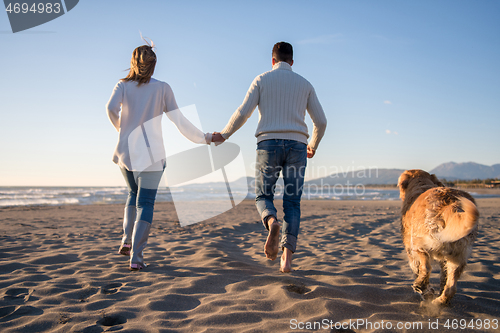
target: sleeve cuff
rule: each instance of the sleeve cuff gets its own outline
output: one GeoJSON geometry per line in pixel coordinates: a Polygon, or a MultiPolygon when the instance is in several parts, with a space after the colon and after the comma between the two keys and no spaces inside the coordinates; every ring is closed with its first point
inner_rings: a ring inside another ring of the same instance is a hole
{"type": "Polygon", "coordinates": [[[210,145],[212,141],[212,133],[206,133],[205,136],[205,140],[208,145],[210,145]]]}

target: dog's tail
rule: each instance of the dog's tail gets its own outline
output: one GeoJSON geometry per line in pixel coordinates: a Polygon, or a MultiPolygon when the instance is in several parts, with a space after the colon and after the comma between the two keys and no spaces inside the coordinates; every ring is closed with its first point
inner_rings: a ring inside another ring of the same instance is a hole
{"type": "Polygon", "coordinates": [[[464,197],[460,197],[458,202],[447,207],[443,213],[442,216],[445,222],[445,228],[440,232],[436,234],[436,238],[443,242],[454,242],[468,235],[476,226],[478,222],[479,213],[475,204],[466,198],[464,197]]]}

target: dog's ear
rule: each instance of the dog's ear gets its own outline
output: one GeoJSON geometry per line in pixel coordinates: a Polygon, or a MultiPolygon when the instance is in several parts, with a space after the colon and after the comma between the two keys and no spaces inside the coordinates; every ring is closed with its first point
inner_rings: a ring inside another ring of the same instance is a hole
{"type": "Polygon", "coordinates": [[[400,191],[400,199],[404,201],[405,199],[405,193],[407,188],[409,184],[409,180],[407,172],[405,170],[400,176],[398,180],[398,184],[397,185],[400,191]]]}
{"type": "Polygon", "coordinates": [[[401,190],[406,190],[407,187],[409,183],[408,175],[407,175],[405,171],[403,174],[401,174],[398,180],[398,184],[397,185],[400,189],[401,190]]]}
{"type": "Polygon", "coordinates": [[[441,182],[439,180],[435,174],[431,174],[431,178],[434,183],[439,186],[444,187],[446,186],[441,182]]]}

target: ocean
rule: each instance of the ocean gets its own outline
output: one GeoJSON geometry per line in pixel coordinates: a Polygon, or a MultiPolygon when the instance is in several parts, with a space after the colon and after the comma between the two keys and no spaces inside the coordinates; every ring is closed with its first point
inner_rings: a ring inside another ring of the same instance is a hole
{"type": "MultiPolygon", "coordinates": [[[[25,206],[77,205],[104,204],[124,204],[127,197],[127,187],[0,187],[0,207],[25,206]]],[[[324,190],[313,187],[305,187],[302,200],[399,200],[399,191],[395,189],[376,189],[360,187],[356,188],[332,188],[328,190],[324,190]]],[[[164,202],[172,201],[172,194],[175,190],[175,200],[195,201],[200,200],[218,200],[228,195],[226,186],[214,185],[207,186],[201,185],[190,185],[185,187],[169,189],[165,187],[160,187],[157,196],[157,202],[164,202]]],[[[254,189],[248,190],[244,187],[231,188],[235,194],[246,195],[247,199],[255,198],[254,189]]],[[[499,196],[479,194],[472,192],[473,197],[480,198],[499,196]]],[[[282,196],[278,188],[275,198],[279,200],[282,196]]]]}

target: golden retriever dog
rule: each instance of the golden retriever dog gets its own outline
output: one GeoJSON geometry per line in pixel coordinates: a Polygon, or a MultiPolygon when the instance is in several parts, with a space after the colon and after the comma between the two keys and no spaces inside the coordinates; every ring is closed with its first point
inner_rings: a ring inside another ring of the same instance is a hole
{"type": "Polygon", "coordinates": [[[440,292],[438,296],[432,300],[432,304],[442,306],[449,302],[456,292],[456,284],[465,267],[472,250],[472,246],[477,236],[479,213],[474,200],[467,192],[445,187],[434,174],[430,174],[422,170],[407,170],[401,174],[398,180],[398,185],[403,203],[402,208],[402,220],[401,230],[403,241],[409,260],[409,264],[416,277],[413,286],[414,291],[420,293],[424,299],[434,298],[434,291],[428,286],[432,260],[436,260],[441,264],[440,292]]]}

